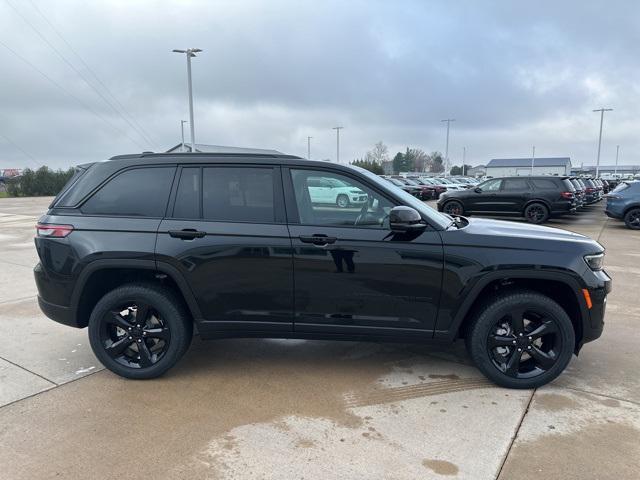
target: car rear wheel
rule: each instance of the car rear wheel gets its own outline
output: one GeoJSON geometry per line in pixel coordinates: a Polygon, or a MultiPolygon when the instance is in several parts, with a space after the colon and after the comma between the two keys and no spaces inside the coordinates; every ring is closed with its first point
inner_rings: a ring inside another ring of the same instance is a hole
{"type": "Polygon", "coordinates": [[[640,229],[640,208],[634,208],[627,212],[624,217],[624,221],[627,227],[631,229],[640,229]]]}
{"type": "Polygon", "coordinates": [[[452,200],[445,203],[443,207],[443,212],[450,215],[455,216],[459,216],[464,214],[464,208],[461,202],[456,200],[452,200]]]}
{"type": "Polygon", "coordinates": [[[544,204],[540,203],[532,203],[525,208],[524,212],[524,216],[527,221],[534,224],[539,224],[543,223],[548,220],[549,216],[549,210],[544,204]]]}
{"type": "Polygon", "coordinates": [[[336,202],[337,206],[341,208],[345,208],[349,206],[350,202],[348,196],[343,194],[339,194],[336,200],[336,202]]]}
{"type": "Polygon", "coordinates": [[[94,353],[104,366],[113,372],[123,377],[135,379],[146,379],[158,377],[174,366],[188,348],[192,338],[193,324],[181,303],[170,289],[159,286],[143,284],[128,284],[117,288],[106,294],[96,305],[91,314],[89,322],[89,340],[94,353]]]}
{"type": "Polygon", "coordinates": [[[533,388],[541,386],[555,379],[567,366],[574,350],[575,336],[572,323],[564,309],[550,298],[535,292],[522,290],[504,294],[487,303],[481,310],[469,330],[466,337],[467,349],[478,368],[493,382],[506,388],[533,388]]]}

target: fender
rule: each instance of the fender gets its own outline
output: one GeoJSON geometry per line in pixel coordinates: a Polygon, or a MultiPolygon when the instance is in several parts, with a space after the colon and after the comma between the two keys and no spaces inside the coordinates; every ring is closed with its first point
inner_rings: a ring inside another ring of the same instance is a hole
{"type": "Polygon", "coordinates": [[[569,286],[574,293],[578,304],[580,308],[581,318],[583,329],[588,328],[588,323],[590,317],[585,301],[578,293],[587,285],[582,285],[576,277],[570,273],[550,270],[530,270],[516,269],[512,270],[504,269],[500,269],[484,275],[475,281],[470,288],[465,288],[461,293],[458,298],[465,298],[453,316],[453,319],[449,327],[445,330],[434,330],[434,339],[438,339],[452,341],[456,338],[461,325],[472,306],[477,299],[484,288],[491,283],[498,280],[517,279],[549,280],[561,282],[569,286]]]}
{"type": "Polygon", "coordinates": [[[540,203],[546,206],[550,214],[552,213],[552,209],[551,204],[547,201],[543,199],[533,199],[529,200],[524,204],[523,211],[530,205],[533,203],[540,203]]]}
{"type": "Polygon", "coordinates": [[[72,294],[71,301],[71,308],[73,312],[77,312],[83,290],[89,277],[98,270],[124,268],[131,269],[150,270],[165,274],[173,280],[181,292],[194,319],[202,319],[201,312],[191,289],[179,271],[174,267],[163,262],[157,262],[153,260],[121,259],[102,259],[92,261],[84,267],[76,282],[76,286],[72,294]]]}

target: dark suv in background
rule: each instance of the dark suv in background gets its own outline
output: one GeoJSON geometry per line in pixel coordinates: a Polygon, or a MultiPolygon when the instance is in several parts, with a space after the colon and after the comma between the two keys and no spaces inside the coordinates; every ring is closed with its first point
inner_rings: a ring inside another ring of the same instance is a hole
{"type": "Polygon", "coordinates": [[[473,361],[486,376],[501,386],[526,389],[547,383],[559,375],[584,344],[602,335],[606,298],[612,282],[603,270],[604,248],[586,236],[550,228],[483,219],[450,218],[366,170],[282,155],[191,154],[131,154],[79,167],[78,172],[38,222],[35,242],[40,262],[34,268],[39,304],[45,315],[63,324],[88,329],[90,343],[98,359],[110,370],[127,378],[153,378],[170,369],[188,349],[195,326],[202,338],[251,337],[340,339],[368,341],[441,342],[464,338],[473,361]],[[310,190],[318,179],[330,179],[367,195],[362,205],[340,206],[316,199],[310,190]]]}
{"type": "Polygon", "coordinates": [[[640,181],[622,181],[607,196],[607,203],[605,212],[607,216],[617,219],[622,219],[628,228],[638,230],[640,229],[640,181]]]}
{"type": "Polygon", "coordinates": [[[522,216],[528,221],[535,224],[544,223],[553,215],[565,214],[575,211],[577,207],[576,190],[569,177],[541,176],[520,177],[511,177],[495,178],[486,181],[474,188],[455,192],[449,191],[440,196],[437,204],[438,210],[451,215],[490,214],[495,215],[522,216]]]}

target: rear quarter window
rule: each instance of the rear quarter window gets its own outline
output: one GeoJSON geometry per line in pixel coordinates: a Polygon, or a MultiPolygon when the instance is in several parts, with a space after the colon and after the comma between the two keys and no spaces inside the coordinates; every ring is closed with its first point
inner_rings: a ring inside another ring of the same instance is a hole
{"type": "Polygon", "coordinates": [[[163,217],[164,215],[176,167],[148,167],[127,170],[113,177],[85,202],[81,207],[81,211],[86,214],[120,216],[163,217]]]}
{"type": "Polygon", "coordinates": [[[531,179],[532,183],[536,189],[545,190],[558,190],[558,186],[554,180],[548,179],[531,179]]]}

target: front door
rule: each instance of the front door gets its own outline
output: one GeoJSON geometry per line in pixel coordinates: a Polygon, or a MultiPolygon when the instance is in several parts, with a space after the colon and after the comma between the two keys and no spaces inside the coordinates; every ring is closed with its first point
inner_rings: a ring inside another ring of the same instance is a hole
{"type": "Polygon", "coordinates": [[[468,211],[475,212],[493,212],[498,211],[498,199],[497,197],[502,183],[502,179],[491,179],[479,185],[475,188],[479,189],[479,193],[474,192],[474,194],[469,196],[467,201],[468,211]]]}
{"type": "Polygon", "coordinates": [[[245,330],[288,332],[292,331],[293,299],[293,278],[291,246],[284,213],[280,169],[269,165],[225,166],[182,166],[167,217],[161,223],[158,234],[156,252],[157,261],[169,263],[179,271],[192,289],[202,316],[199,327],[202,334],[245,330]]]}
{"type": "Polygon", "coordinates": [[[443,269],[443,250],[439,232],[429,229],[417,236],[411,237],[394,234],[389,230],[388,213],[395,203],[383,193],[347,174],[325,169],[293,168],[283,170],[289,227],[294,254],[295,304],[295,332],[340,333],[370,335],[406,334],[431,337],[435,326],[443,269]],[[366,196],[366,201],[343,208],[315,201],[310,190],[319,178],[335,180],[366,196]]]}

